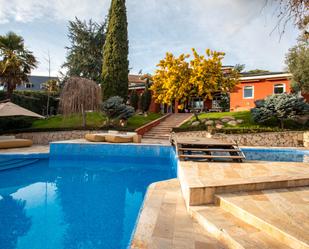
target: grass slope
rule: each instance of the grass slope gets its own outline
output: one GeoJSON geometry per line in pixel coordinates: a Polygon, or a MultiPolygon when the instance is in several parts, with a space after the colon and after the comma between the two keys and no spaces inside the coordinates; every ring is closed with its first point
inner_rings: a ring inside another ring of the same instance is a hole
{"type": "MultiPolygon", "coordinates": [[[[40,120],[36,120],[32,125],[31,129],[59,129],[64,128],[68,129],[81,128],[82,126],[82,115],[73,115],[66,117],[61,115],[57,115],[46,119],[40,120]]],[[[137,128],[160,117],[162,115],[158,113],[149,113],[147,117],[145,117],[142,115],[135,115],[128,120],[128,124],[127,128],[132,130],[137,128]]],[[[86,123],[88,128],[99,128],[103,126],[107,118],[102,113],[96,112],[92,113],[87,113],[86,118],[86,123]]]]}
{"type": "MultiPolygon", "coordinates": [[[[231,126],[226,124],[222,131],[229,131],[233,134],[233,130],[239,132],[244,132],[249,131],[247,132],[264,131],[277,131],[282,130],[277,126],[279,125],[275,120],[271,120],[264,124],[258,124],[253,121],[251,115],[250,111],[244,111],[240,112],[229,112],[207,113],[203,113],[198,115],[200,120],[204,119],[215,120],[221,119],[226,116],[231,116],[237,119],[242,119],[244,122],[235,126],[231,126]]],[[[285,128],[293,130],[301,130],[306,129],[306,127],[296,123],[295,121],[289,120],[285,122],[285,128]]],[[[206,129],[205,125],[199,125],[195,127],[190,127],[191,123],[195,121],[195,116],[192,119],[181,126],[180,130],[192,129],[195,130],[202,130],[206,129]]]]}

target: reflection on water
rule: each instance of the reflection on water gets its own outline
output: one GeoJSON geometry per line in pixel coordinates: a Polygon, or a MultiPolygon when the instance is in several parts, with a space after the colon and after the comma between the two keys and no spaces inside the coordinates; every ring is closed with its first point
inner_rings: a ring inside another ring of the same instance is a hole
{"type": "Polygon", "coordinates": [[[171,169],[166,165],[152,169],[148,166],[146,170],[140,165],[131,168],[122,167],[121,171],[104,170],[106,167],[96,167],[92,170],[79,167],[75,162],[74,168],[62,167],[48,167],[48,161],[42,160],[35,165],[15,170],[0,172],[0,248],[6,249],[63,249],[121,249],[127,247],[136,219],[148,185],[153,182],[170,178],[175,176],[171,169]]]}
{"type": "Polygon", "coordinates": [[[31,226],[31,219],[26,215],[25,208],[25,201],[13,199],[12,196],[3,196],[0,200],[0,247],[7,249],[12,249],[16,248],[18,238],[26,234],[29,230],[31,226]]]}

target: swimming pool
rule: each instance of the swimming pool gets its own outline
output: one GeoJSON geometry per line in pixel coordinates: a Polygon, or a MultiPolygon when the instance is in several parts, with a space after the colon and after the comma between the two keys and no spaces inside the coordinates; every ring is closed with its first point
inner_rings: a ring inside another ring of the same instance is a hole
{"type": "MultiPolygon", "coordinates": [[[[128,247],[147,188],[151,183],[176,177],[176,166],[175,153],[171,146],[124,145],[102,144],[103,145],[52,143],[49,154],[11,155],[0,155],[0,164],[10,167],[14,164],[21,167],[0,172],[0,249],[6,249],[124,249],[128,247]]],[[[306,161],[309,155],[309,150],[241,148],[248,160],[279,161],[306,161]]]]}
{"type": "MultiPolygon", "coordinates": [[[[7,249],[117,249],[123,249],[128,247],[130,240],[147,188],[151,183],[176,177],[175,165],[170,161],[171,153],[170,149],[150,147],[145,148],[145,154],[140,154],[138,149],[131,148],[118,148],[118,151],[111,147],[107,149],[93,147],[92,153],[85,149],[72,146],[68,146],[52,152],[50,160],[42,158],[26,166],[0,172],[0,249],[7,249]],[[124,149],[128,152],[120,156],[124,149]],[[69,151],[63,149],[69,149],[71,155],[65,154],[69,151]],[[118,157],[110,156],[118,153],[118,157]],[[80,152],[78,157],[74,154],[80,152]]],[[[32,158],[22,158],[26,161],[32,158]]]]}
{"type": "Polygon", "coordinates": [[[246,157],[246,160],[270,161],[294,162],[309,162],[309,150],[293,149],[288,149],[282,148],[278,149],[274,148],[241,148],[246,157]]]}

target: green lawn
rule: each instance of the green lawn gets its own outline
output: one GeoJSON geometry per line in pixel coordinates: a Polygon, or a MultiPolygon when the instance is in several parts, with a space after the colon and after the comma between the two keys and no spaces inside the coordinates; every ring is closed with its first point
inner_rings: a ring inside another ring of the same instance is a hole
{"type": "Polygon", "coordinates": [[[207,118],[208,119],[215,120],[220,119],[226,116],[230,116],[235,118],[236,119],[240,119],[244,121],[244,122],[234,127],[245,128],[257,128],[261,127],[261,125],[254,123],[251,117],[251,115],[250,111],[242,111],[240,112],[228,112],[212,113],[208,113],[200,114],[199,117],[201,119],[207,118]]]}
{"type": "Polygon", "coordinates": [[[159,113],[149,113],[147,117],[146,117],[142,115],[136,115],[132,117],[128,120],[128,127],[134,129],[135,129],[144,125],[152,121],[161,117],[163,115],[159,113]]]}
{"type": "MultiPolygon", "coordinates": [[[[32,125],[31,129],[60,129],[64,128],[67,129],[82,128],[82,115],[74,115],[66,117],[61,115],[57,115],[49,118],[40,120],[36,120],[32,125]]],[[[127,128],[132,130],[137,128],[160,117],[162,115],[158,113],[149,113],[147,117],[145,117],[142,115],[135,115],[128,120],[128,124],[127,128]]],[[[87,128],[99,128],[105,125],[106,117],[102,113],[98,112],[91,113],[87,113],[86,117],[87,123],[87,128]]]]}
{"type": "MultiPolygon", "coordinates": [[[[234,112],[202,113],[198,115],[200,120],[204,119],[215,120],[221,119],[226,116],[231,116],[236,119],[240,119],[244,122],[235,126],[232,126],[225,124],[223,131],[234,133],[235,132],[248,132],[271,131],[277,131],[281,130],[278,123],[274,120],[271,120],[264,124],[257,124],[252,120],[250,111],[244,111],[240,112],[234,112]]],[[[192,119],[181,126],[180,131],[193,129],[194,130],[204,130],[208,128],[205,125],[201,124],[192,128],[191,123],[196,121],[194,116],[192,119]]],[[[302,130],[307,128],[307,126],[301,125],[292,120],[284,121],[286,129],[295,130],[302,130]]]]}

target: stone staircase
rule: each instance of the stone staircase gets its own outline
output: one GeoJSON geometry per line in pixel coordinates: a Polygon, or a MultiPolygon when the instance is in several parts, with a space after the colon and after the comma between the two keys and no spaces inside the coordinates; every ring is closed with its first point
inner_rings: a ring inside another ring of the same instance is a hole
{"type": "Polygon", "coordinates": [[[293,163],[270,163],[266,164],[234,163],[210,163],[180,162],[178,173],[183,195],[189,214],[210,234],[228,248],[243,249],[247,248],[304,249],[309,249],[309,165],[293,163]]]}
{"type": "Polygon", "coordinates": [[[180,114],[173,114],[168,117],[156,126],[154,127],[143,135],[143,138],[148,139],[159,139],[168,140],[171,132],[172,128],[177,127],[178,127],[184,122],[192,117],[192,114],[182,113],[180,114]]]}

